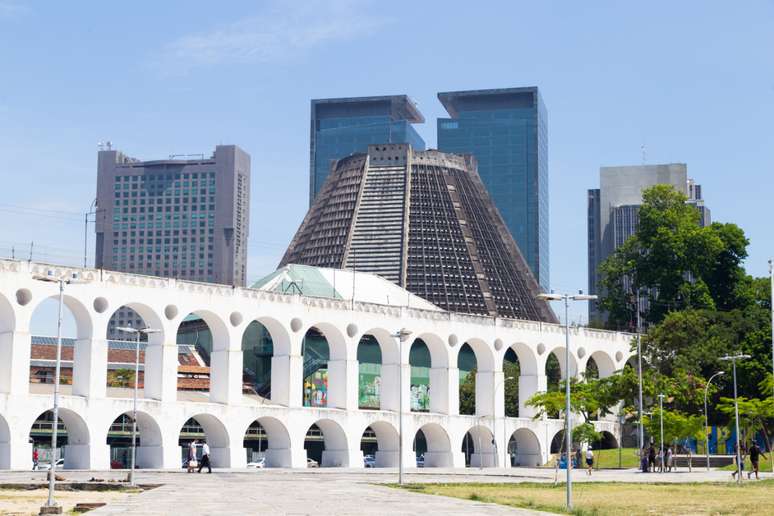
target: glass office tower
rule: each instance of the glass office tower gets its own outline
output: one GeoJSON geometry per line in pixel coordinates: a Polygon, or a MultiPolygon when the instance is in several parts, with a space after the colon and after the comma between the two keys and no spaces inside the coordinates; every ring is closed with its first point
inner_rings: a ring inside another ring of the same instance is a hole
{"type": "Polygon", "coordinates": [[[310,170],[310,205],[322,186],[330,171],[332,162],[359,152],[365,152],[369,144],[384,143],[409,143],[416,150],[425,150],[425,142],[411,125],[415,123],[423,123],[424,119],[412,100],[406,95],[326,99],[311,100],[310,170]]]}
{"type": "Polygon", "coordinates": [[[451,117],[438,119],[438,149],[444,152],[473,154],[478,162],[478,173],[542,289],[548,291],[550,287],[549,274],[548,163],[547,114],[537,87],[516,88],[438,93],[438,97],[451,117]]]}

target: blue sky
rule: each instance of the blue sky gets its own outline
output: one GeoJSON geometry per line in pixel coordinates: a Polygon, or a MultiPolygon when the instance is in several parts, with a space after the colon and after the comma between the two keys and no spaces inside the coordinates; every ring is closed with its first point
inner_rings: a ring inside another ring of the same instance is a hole
{"type": "MultiPolygon", "coordinates": [[[[209,153],[217,143],[237,143],[253,156],[249,279],[255,279],[273,270],[307,209],[310,98],[407,93],[416,99],[428,122],[417,127],[430,146],[435,145],[435,118],[445,115],[436,95],[437,91],[539,85],[549,113],[551,280],[555,290],[586,289],[586,189],[597,186],[600,165],[640,164],[643,143],[648,163],[686,162],[691,176],[701,183],[714,220],[737,222],[751,239],[748,270],[757,276],[767,274],[766,260],[774,254],[774,235],[770,213],[774,176],[774,1],[594,2],[379,2],[373,1],[163,2],[89,3],[0,0],[0,176],[3,186],[0,192],[0,255],[8,256],[13,245],[21,255],[34,239],[37,259],[79,264],[83,250],[83,214],[95,195],[97,142],[108,140],[128,155],[149,160],[175,153],[209,153]]],[[[90,227],[89,257],[93,261],[93,235],[90,227]]]]}

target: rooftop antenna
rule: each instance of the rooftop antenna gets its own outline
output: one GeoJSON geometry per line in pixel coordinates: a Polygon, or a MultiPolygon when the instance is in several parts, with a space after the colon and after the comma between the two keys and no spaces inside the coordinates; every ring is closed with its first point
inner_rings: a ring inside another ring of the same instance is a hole
{"type": "Polygon", "coordinates": [[[645,165],[647,161],[646,151],[646,147],[645,144],[641,144],[642,166],[643,165],[645,165]]]}
{"type": "Polygon", "coordinates": [[[108,151],[112,150],[112,142],[108,140],[105,144],[106,148],[108,151]]]}

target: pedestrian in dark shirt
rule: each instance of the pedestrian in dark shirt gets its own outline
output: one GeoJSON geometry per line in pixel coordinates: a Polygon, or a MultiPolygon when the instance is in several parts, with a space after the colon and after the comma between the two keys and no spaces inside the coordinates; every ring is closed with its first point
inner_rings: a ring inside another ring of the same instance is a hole
{"type": "Polygon", "coordinates": [[[758,446],[754,441],[749,450],[749,454],[751,465],[751,471],[748,471],[748,478],[749,480],[753,471],[755,475],[757,481],[759,478],[759,461],[761,454],[766,458],[758,446]]]}
{"type": "Polygon", "coordinates": [[[653,445],[651,444],[648,450],[648,467],[649,471],[653,472],[655,471],[656,457],[656,451],[653,445]]]}

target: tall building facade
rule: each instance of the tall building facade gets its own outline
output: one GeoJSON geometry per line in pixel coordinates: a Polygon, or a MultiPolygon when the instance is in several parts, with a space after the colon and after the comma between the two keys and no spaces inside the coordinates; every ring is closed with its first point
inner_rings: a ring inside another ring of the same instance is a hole
{"type": "MultiPolygon", "coordinates": [[[[710,210],[704,204],[701,186],[688,177],[686,163],[605,167],[600,167],[600,188],[588,190],[587,200],[588,248],[588,275],[589,293],[599,294],[599,265],[636,232],[639,222],[639,208],[642,202],[642,191],[658,184],[668,184],[687,196],[689,204],[693,205],[701,212],[700,223],[708,226],[711,222],[710,210]]],[[[589,303],[589,320],[600,320],[605,316],[599,310],[595,303],[589,303]]]]}
{"type": "Polygon", "coordinates": [[[366,152],[368,144],[385,143],[407,143],[420,150],[425,149],[425,143],[411,124],[424,122],[424,118],[412,100],[406,95],[326,99],[316,99],[311,101],[310,160],[310,206],[328,176],[333,161],[346,157],[352,154],[366,152]]]}
{"type": "Polygon", "coordinates": [[[407,144],[368,145],[367,151],[337,161],[286,252],[280,265],[297,264],[349,269],[377,274],[444,309],[457,312],[546,321],[557,321],[547,303],[536,299],[540,288],[476,171],[475,158],[436,151],[417,151],[407,144]]]}
{"type": "MultiPolygon", "coordinates": [[[[203,155],[197,159],[169,159],[141,161],[113,149],[98,152],[96,239],[95,267],[157,276],[241,286],[246,284],[247,241],[249,228],[250,156],[236,145],[219,145],[208,159],[203,155]]],[[[111,326],[135,323],[133,313],[120,311],[111,321],[111,326]]]]}
{"type": "Polygon", "coordinates": [[[478,172],[507,226],[543,290],[550,290],[549,260],[548,134],[547,129],[547,113],[537,87],[448,92],[439,93],[438,97],[451,117],[437,120],[438,146],[440,151],[474,155],[478,162],[478,172]]]}

